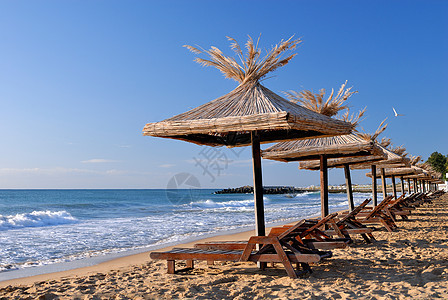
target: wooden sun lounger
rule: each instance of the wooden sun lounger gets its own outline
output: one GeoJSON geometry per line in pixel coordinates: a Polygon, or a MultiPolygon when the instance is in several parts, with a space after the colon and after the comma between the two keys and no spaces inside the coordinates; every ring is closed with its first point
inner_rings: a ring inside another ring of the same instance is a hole
{"type": "MultiPolygon", "coordinates": [[[[337,215],[336,213],[328,216],[321,220],[303,220],[294,225],[287,225],[280,227],[276,227],[272,228],[268,236],[272,238],[276,236],[280,238],[285,234],[289,234],[311,249],[318,249],[325,250],[346,248],[351,241],[350,237],[343,236],[342,238],[336,239],[332,238],[327,234],[319,229],[321,227],[331,222],[337,215]]],[[[244,248],[247,243],[244,241],[220,241],[216,242],[211,242],[195,244],[195,248],[208,249],[219,249],[240,250],[244,248]]]]}
{"type": "Polygon", "coordinates": [[[397,216],[399,216],[404,220],[408,220],[408,216],[414,208],[408,204],[410,201],[414,201],[414,199],[416,195],[410,195],[406,197],[402,196],[388,205],[389,206],[385,208],[389,213],[395,222],[396,220],[397,222],[397,216]]]}
{"type": "Polygon", "coordinates": [[[299,229],[303,222],[299,222],[297,225],[287,229],[277,236],[252,236],[246,244],[241,245],[221,243],[220,249],[214,248],[209,245],[207,249],[195,248],[176,248],[170,251],[164,252],[152,252],[149,256],[153,259],[162,259],[167,260],[167,265],[168,273],[172,274],[175,273],[175,260],[187,260],[187,268],[194,268],[193,260],[201,260],[209,262],[216,261],[220,261],[261,262],[282,263],[288,275],[292,278],[296,278],[301,274],[293,268],[292,263],[296,263],[303,268],[303,273],[311,273],[309,263],[315,263],[324,258],[328,258],[332,256],[331,252],[327,251],[319,251],[311,248],[306,245],[301,238],[297,238],[297,229],[306,236],[314,232],[321,224],[316,224],[303,230],[299,229]],[[255,251],[258,244],[259,251],[255,251]]]}
{"type": "Polygon", "coordinates": [[[359,213],[356,217],[356,220],[363,224],[379,224],[383,226],[390,232],[394,231],[398,228],[388,210],[386,209],[391,200],[392,200],[393,196],[389,196],[381,202],[366,215],[362,217],[359,213]]]}
{"type": "Polygon", "coordinates": [[[187,260],[187,269],[194,268],[194,260],[205,261],[220,261],[247,262],[282,263],[289,277],[294,278],[298,278],[300,274],[293,267],[292,263],[299,264],[303,267],[303,273],[312,273],[308,263],[316,263],[324,258],[328,258],[332,256],[331,252],[313,251],[310,249],[309,253],[304,253],[290,245],[287,250],[284,249],[285,245],[280,240],[275,237],[257,236],[252,236],[246,244],[244,250],[223,250],[215,249],[209,250],[194,248],[175,248],[170,251],[164,252],[152,252],[149,256],[153,259],[162,259],[167,260],[167,273],[172,274],[176,273],[175,266],[175,260],[187,260]],[[263,245],[272,247],[274,251],[269,251],[265,250],[263,253],[259,251],[254,251],[257,245],[263,245]]]}
{"type": "Polygon", "coordinates": [[[351,235],[349,234],[360,234],[367,243],[370,243],[375,240],[375,239],[372,233],[373,229],[366,226],[357,220],[356,217],[367,205],[372,199],[366,199],[349,213],[341,215],[339,220],[335,224],[335,226],[333,226],[333,230],[328,230],[324,232],[331,235],[345,236],[346,237],[351,235]]]}
{"type": "Polygon", "coordinates": [[[411,194],[405,198],[402,205],[411,210],[416,208],[419,205],[424,202],[425,194],[421,193],[413,193],[411,194]]]}

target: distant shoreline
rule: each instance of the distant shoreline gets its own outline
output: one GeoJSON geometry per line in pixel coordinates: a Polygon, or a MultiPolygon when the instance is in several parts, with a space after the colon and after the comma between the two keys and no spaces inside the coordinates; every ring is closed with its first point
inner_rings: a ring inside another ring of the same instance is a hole
{"type": "MultiPolygon", "coordinates": [[[[301,187],[287,186],[263,186],[263,194],[292,194],[310,192],[320,192],[320,187],[318,186],[301,187]]],[[[244,194],[253,193],[253,186],[242,186],[242,187],[222,189],[215,192],[217,194],[244,194]]],[[[364,193],[371,193],[372,189],[371,185],[353,185],[352,188],[353,192],[364,193]]],[[[340,185],[336,186],[329,186],[329,193],[346,193],[346,189],[345,185],[340,185]]],[[[392,185],[387,185],[387,191],[390,192],[392,191],[392,185]]],[[[397,185],[397,192],[401,192],[401,187],[397,185]]],[[[381,193],[380,188],[377,192],[381,193]]]]}

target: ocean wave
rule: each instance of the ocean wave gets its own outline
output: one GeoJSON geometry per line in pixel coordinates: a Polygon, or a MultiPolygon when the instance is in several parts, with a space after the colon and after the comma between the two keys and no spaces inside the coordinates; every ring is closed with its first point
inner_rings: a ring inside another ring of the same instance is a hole
{"type": "Polygon", "coordinates": [[[222,202],[216,202],[210,199],[205,201],[199,202],[193,202],[189,204],[193,206],[194,207],[198,207],[204,209],[217,209],[236,208],[242,208],[246,207],[253,206],[253,200],[234,200],[222,202]]]}
{"type": "Polygon", "coordinates": [[[60,225],[77,223],[79,221],[66,211],[50,211],[34,211],[30,213],[26,213],[6,216],[0,215],[0,231],[29,227],[40,227],[60,225]]]}
{"type": "Polygon", "coordinates": [[[321,193],[318,191],[314,191],[312,192],[307,192],[299,193],[295,194],[295,197],[298,198],[305,197],[311,195],[318,195],[321,193]]]}

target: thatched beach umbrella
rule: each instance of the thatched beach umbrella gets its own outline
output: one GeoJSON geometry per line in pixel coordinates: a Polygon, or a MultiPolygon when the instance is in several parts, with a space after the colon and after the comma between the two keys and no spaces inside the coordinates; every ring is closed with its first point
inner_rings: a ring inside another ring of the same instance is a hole
{"type": "MultiPolygon", "coordinates": [[[[316,138],[305,140],[298,140],[279,143],[266,149],[262,154],[263,158],[285,162],[296,161],[318,160],[320,168],[321,204],[321,214],[323,218],[328,214],[328,173],[327,162],[328,158],[345,157],[351,157],[371,155],[376,155],[380,152],[374,144],[369,141],[365,141],[353,134],[340,136],[316,138]]],[[[340,111],[347,108],[344,104],[347,99],[357,91],[352,92],[350,88],[346,89],[347,80],[341,87],[335,97],[333,89],[326,102],[324,100],[325,92],[324,88],[315,94],[309,91],[296,92],[292,91],[286,93],[288,97],[292,102],[296,102],[316,112],[330,117],[334,116],[340,111]]],[[[346,176],[350,209],[354,208],[353,201],[350,173],[347,165],[346,176]]],[[[349,122],[356,126],[366,110],[364,109],[355,116],[349,117],[349,110],[344,117],[345,121],[349,122]]]]}
{"type": "MultiPolygon", "coordinates": [[[[382,161],[388,158],[388,154],[385,150],[375,139],[388,127],[383,120],[374,134],[370,134],[359,132],[355,134],[358,139],[358,143],[363,144],[370,144],[372,148],[367,155],[360,156],[346,157],[332,158],[327,161],[327,168],[344,168],[344,170],[346,181],[347,194],[349,202],[349,209],[351,210],[354,208],[352,188],[351,183],[350,166],[372,162],[382,161]]],[[[302,161],[299,166],[300,169],[315,170],[319,169],[321,165],[314,161],[302,161]]],[[[372,183],[373,189],[375,192],[373,192],[374,203],[376,203],[376,178],[372,183]]]]}
{"type": "MultiPolygon", "coordinates": [[[[368,163],[367,165],[359,164],[352,167],[354,169],[365,169],[370,166],[372,174],[374,174],[371,179],[376,182],[377,174],[376,168],[380,168],[383,196],[384,200],[387,196],[387,187],[386,182],[385,169],[389,168],[406,167],[410,167],[410,162],[409,158],[407,158],[396,153],[388,149],[384,149],[387,155],[387,159],[380,161],[372,163],[368,163]]],[[[393,186],[395,189],[395,178],[396,177],[392,176],[393,186]]],[[[374,190],[375,195],[374,200],[376,199],[376,183],[375,185],[375,192],[374,190]]],[[[373,202],[374,206],[378,205],[376,201],[373,202]]]]}
{"type": "MultiPolygon", "coordinates": [[[[401,181],[402,183],[404,182],[404,177],[407,176],[415,175],[423,173],[423,172],[420,168],[413,166],[409,167],[393,168],[385,168],[384,171],[384,177],[388,177],[391,178],[399,176],[402,178],[401,181]]],[[[397,193],[396,188],[394,182],[393,183],[393,189],[394,197],[397,198],[397,193]]],[[[373,177],[372,171],[366,174],[367,177],[373,177]]],[[[376,177],[377,175],[377,177],[381,176],[381,173],[377,171],[376,177]]],[[[404,185],[403,183],[402,185],[402,194],[404,194],[404,185]]]]}
{"type": "MultiPolygon", "coordinates": [[[[377,206],[377,166],[380,170],[385,168],[404,167],[409,167],[409,159],[400,156],[384,147],[390,144],[388,139],[383,138],[380,143],[375,142],[381,151],[381,155],[375,155],[346,158],[339,158],[329,159],[327,163],[327,167],[344,167],[344,165],[349,164],[351,169],[371,169],[373,174],[376,174],[372,178],[372,191],[373,205],[377,206]]],[[[300,163],[301,167],[311,170],[316,170],[320,167],[318,163],[309,161],[311,162],[306,162],[300,163]]],[[[373,138],[380,130],[382,126],[380,124],[380,127],[375,134],[371,136],[363,133],[361,135],[364,139],[373,138]]],[[[386,196],[386,187],[385,176],[382,177],[383,192],[386,196]]]]}
{"type": "Polygon", "coordinates": [[[423,192],[425,192],[427,187],[429,191],[431,187],[431,182],[438,179],[442,178],[442,174],[434,170],[432,166],[425,162],[426,163],[417,163],[416,166],[422,168],[424,171],[425,177],[421,176],[420,178],[421,184],[423,188],[423,192]]]}
{"type": "Polygon", "coordinates": [[[323,116],[286,100],[260,84],[260,80],[269,73],[286,64],[293,58],[295,54],[283,58],[282,53],[294,49],[302,41],[289,39],[274,47],[262,58],[260,49],[253,42],[250,37],[246,44],[247,54],[245,55],[238,44],[234,39],[228,38],[232,43],[232,48],[241,61],[239,64],[233,57],[228,57],[215,47],[207,50],[186,46],[196,54],[204,53],[210,55],[210,60],[199,58],[194,59],[204,66],[213,66],[220,70],[226,77],[236,80],[239,84],[233,91],[210,102],[202,105],[189,111],[157,123],[148,123],[143,130],[143,135],[183,140],[201,145],[216,146],[252,146],[256,231],[256,235],[265,235],[260,145],[262,143],[320,136],[330,136],[351,133],[352,125],[348,123],[323,116]]]}
{"type": "Polygon", "coordinates": [[[421,174],[411,175],[406,176],[406,178],[413,179],[414,181],[414,188],[417,192],[417,190],[421,192],[426,192],[426,190],[424,186],[424,181],[429,179],[430,177],[430,175],[424,170],[423,169],[421,174]]]}
{"type": "MultiPolygon", "coordinates": [[[[403,146],[399,146],[397,147],[391,147],[390,150],[394,153],[403,157],[406,157],[407,155],[406,150],[403,146]]],[[[396,183],[395,181],[396,175],[391,175],[390,177],[392,182],[393,194],[393,195],[397,200],[397,194],[396,183]]],[[[403,180],[402,182],[402,187],[403,185],[403,180]]],[[[408,162],[410,163],[410,159],[408,162]]]]}
{"type": "MultiPolygon", "coordinates": [[[[411,167],[415,167],[419,169],[420,168],[416,167],[417,163],[419,163],[421,160],[421,156],[414,156],[410,155],[410,163],[411,167]]],[[[406,178],[408,185],[408,193],[411,194],[411,178],[405,176],[409,176],[410,175],[405,175],[401,176],[401,178],[402,183],[406,178]]],[[[414,184],[414,192],[418,192],[416,190],[416,186],[414,184]]],[[[412,175],[414,174],[409,174],[412,175]]]]}
{"type": "MultiPolygon", "coordinates": [[[[328,214],[328,181],[327,176],[328,162],[333,158],[339,158],[343,157],[348,159],[369,156],[375,156],[377,160],[384,159],[383,152],[378,145],[371,140],[366,140],[354,134],[340,136],[291,141],[278,143],[262,152],[262,158],[286,162],[300,161],[300,169],[307,169],[320,170],[321,180],[321,200],[322,218],[328,214]],[[314,168],[307,168],[310,164],[314,168]]],[[[351,178],[349,168],[349,161],[340,166],[344,167],[346,179],[349,207],[351,211],[354,207],[351,183],[351,178]]]]}

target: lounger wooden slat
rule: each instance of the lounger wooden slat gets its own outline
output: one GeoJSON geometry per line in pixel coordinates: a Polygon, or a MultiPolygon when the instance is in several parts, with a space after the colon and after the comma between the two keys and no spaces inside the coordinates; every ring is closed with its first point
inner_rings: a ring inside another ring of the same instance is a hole
{"type": "MultiPolygon", "coordinates": [[[[347,239],[332,239],[332,241],[318,241],[310,239],[302,239],[303,243],[310,248],[313,249],[329,250],[334,249],[342,249],[347,247],[347,239]]],[[[207,250],[215,249],[224,250],[228,249],[231,250],[243,250],[246,246],[247,242],[243,241],[234,241],[236,242],[225,241],[225,243],[218,242],[214,242],[198,243],[193,246],[196,248],[207,250]]]]}

